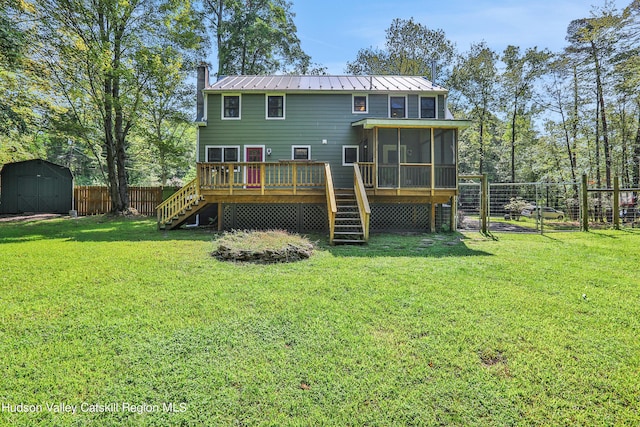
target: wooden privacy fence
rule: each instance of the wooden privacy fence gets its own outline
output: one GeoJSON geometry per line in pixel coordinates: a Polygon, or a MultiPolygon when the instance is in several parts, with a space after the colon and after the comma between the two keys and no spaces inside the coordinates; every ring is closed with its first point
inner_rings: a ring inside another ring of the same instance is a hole
{"type": "MultiPolygon", "coordinates": [[[[90,215],[103,214],[109,212],[111,208],[111,200],[108,187],[102,186],[76,186],[74,190],[74,207],[79,215],[90,215]]],[[[156,207],[163,202],[163,187],[129,187],[130,206],[138,211],[140,215],[152,216],[156,216],[156,207]]]]}

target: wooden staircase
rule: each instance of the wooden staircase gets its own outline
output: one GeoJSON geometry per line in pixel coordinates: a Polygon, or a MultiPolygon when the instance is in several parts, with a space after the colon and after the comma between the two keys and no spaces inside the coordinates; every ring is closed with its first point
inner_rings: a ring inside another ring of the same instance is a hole
{"type": "Polygon", "coordinates": [[[158,225],[158,229],[175,229],[179,227],[189,218],[205,207],[208,204],[204,201],[204,197],[200,193],[196,178],[179,190],[157,207],[158,225]]]}
{"type": "Polygon", "coordinates": [[[355,193],[353,189],[336,189],[335,194],[337,211],[335,217],[335,227],[333,244],[362,244],[366,243],[364,230],[363,229],[357,201],[355,193]]]}

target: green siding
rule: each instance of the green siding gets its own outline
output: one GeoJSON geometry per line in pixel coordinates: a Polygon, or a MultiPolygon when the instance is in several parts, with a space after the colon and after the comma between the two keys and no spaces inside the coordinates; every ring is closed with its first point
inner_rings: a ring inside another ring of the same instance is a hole
{"type": "MultiPolygon", "coordinates": [[[[221,94],[208,94],[207,113],[208,125],[199,128],[199,161],[206,161],[205,148],[208,145],[240,146],[240,160],[245,161],[244,145],[262,145],[272,150],[271,155],[265,157],[266,162],[291,159],[292,145],[310,146],[312,160],[330,163],[335,185],[339,187],[352,186],[353,166],[342,166],[342,145],[358,145],[364,137],[362,129],[351,126],[352,123],[367,118],[387,118],[389,113],[388,94],[369,94],[369,112],[365,114],[353,114],[352,109],[352,93],[319,93],[287,94],[285,98],[285,119],[265,119],[265,93],[241,95],[241,120],[221,120],[221,94]]],[[[407,98],[407,118],[419,118],[419,94],[409,94],[407,98]]],[[[444,96],[438,96],[438,117],[444,117],[444,96]]]]}
{"type": "Polygon", "coordinates": [[[419,96],[417,95],[410,95],[408,96],[407,97],[407,107],[408,109],[407,114],[407,118],[419,118],[419,100],[418,102],[419,96]]]}
{"type": "Polygon", "coordinates": [[[330,163],[335,186],[352,186],[353,167],[342,166],[342,145],[357,145],[360,141],[360,130],[351,126],[351,123],[366,117],[387,117],[388,111],[386,95],[369,95],[370,109],[369,114],[352,114],[352,94],[287,94],[285,102],[285,120],[266,120],[265,115],[265,94],[243,94],[241,102],[241,120],[221,120],[221,94],[209,94],[207,114],[208,126],[200,128],[199,140],[200,160],[205,161],[205,145],[229,145],[241,147],[241,159],[244,160],[244,145],[262,145],[272,150],[272,155],[265,157],[266,161],[276,161],[291,158],[291,145],[310,145],[312,160],[330,163]]]}

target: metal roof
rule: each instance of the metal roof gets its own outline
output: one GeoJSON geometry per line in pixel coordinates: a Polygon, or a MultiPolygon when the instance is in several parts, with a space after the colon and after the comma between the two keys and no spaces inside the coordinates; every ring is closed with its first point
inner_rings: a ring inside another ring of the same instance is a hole
{"type": "Polygon", "coordinates": [[[434,84],[425,78],[417,76],[332,76],[266,75],[264,76],[226,76],[209,85],[205,90],[212,91],[280,91],[284,92],[307,91],[336,91],[357,92],[361,91],[368,92],[436,92],[447,93],[446,89],[434,84]]]}

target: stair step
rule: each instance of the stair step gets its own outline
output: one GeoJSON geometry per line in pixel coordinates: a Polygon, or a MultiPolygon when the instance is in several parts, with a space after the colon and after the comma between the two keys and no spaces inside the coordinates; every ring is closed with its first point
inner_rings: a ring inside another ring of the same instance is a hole
{"type": "Polygon", "coordinates": [[[366,243],[362,240],[344,239],[334,239],[333,242],[334,244],[345,243],[352,243],[362,244],[366,243]]]}
{"type": "Polygon", "coordinates": [[[361,231],[336,231],[335,230],[334,235],[363,235],[365,234],[361,231]]]}

